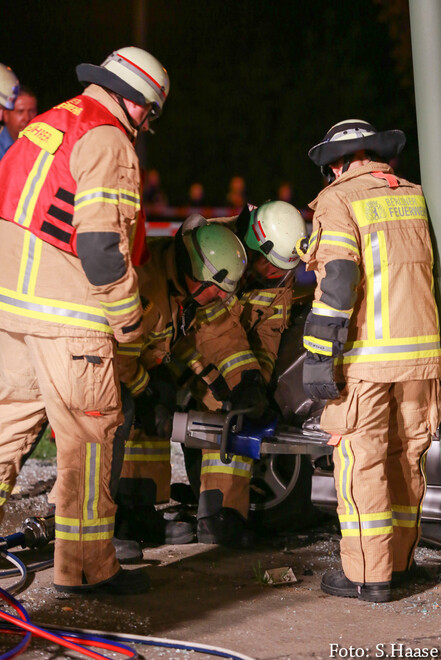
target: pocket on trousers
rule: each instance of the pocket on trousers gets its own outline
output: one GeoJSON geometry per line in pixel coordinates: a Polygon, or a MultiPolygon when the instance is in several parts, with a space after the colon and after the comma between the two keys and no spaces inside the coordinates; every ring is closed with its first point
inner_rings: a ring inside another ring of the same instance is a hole
{"type": "Polygon", "coordinates": [[[116,376],[114,358],[114,347],[112,342],[99,340],[93,338],[88,340],[82,339],[69,339],[67,343],[70,364],[69,369],[70,408],[74,410],[103,412],[113,410],[119,406],[119,386],[116,376]]]}
{"type": "Polygon", "coordinates": [[[329,433],[339,435],[344,435],[355,430],[358,419],[358,401],[359,383],[343,389],[341,398],[328,402],[322,414],[320,425],[322,429],[329,433]]]}

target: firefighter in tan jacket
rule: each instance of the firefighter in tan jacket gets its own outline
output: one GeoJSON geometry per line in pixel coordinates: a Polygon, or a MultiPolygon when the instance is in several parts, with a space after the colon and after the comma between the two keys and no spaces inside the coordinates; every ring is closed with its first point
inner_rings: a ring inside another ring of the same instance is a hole
{"type": "MultiPolygon", "coordinates": [[[[136,423],[125,449],[124,463],[117,496],[118,508],[116,530],[116,537],[151,543],[184,543],[192,541],[194,536],[192,526],[184,521],[166,524],[160,513],[155,511],[154,504],[168,501],[170,496],[170,418],[175,407],[176,390],[170,372],[166,366],[176,345],[195,330],[212,308],[228,309],[228,299],[235,290],[246,266],[246,253],[240,241],[229,228],[219,225],[193,226],[191,216],[183,225],[175,238],[157,239],[149,243],[150,260],[138,270],[140,291],[144,306],[143,337],[137,341],[119,346],[118,353],[127,359],[125,369],[133,377],[125,377],[135,402],[136,423]]],[[[239,323],[230,337],[217,336],[219,343],[232,342],[241,350],[248,345],[245,332],[239,323]]],[[[213,355],[208,353],[207,362],[211,362],[213,355]]]]}
{"type": "Polygon", "coordinates": [[[114,500],[122,459],[124,425],[118,376],[115,366],[115,345],[135,341],[142,333],[142,309],[130,253],[139,207],[139,166],[133,143],[139,130],[148,129],[149,121],[159,115],[169,89],[168,75],[158,61],[144,50],[128,47],[112,53],[100,67],[84,63],[76,68],[80,82],[91,83],[82,94],[37,117],[29,124],[1,162],[0,233],[1,282],[0,293],[0,471],[1,506],[8,500],[22,462],[47,418],[57,438],[56,532],[54,581],[57,589],[65,591],[104,591],[112,593],[128,593],[145,590],[149,584],[143,573],[122,571],[116,559],[112,539],[116,506],[114,500]]]}
{"type": "MultiPolygon", "coordinates": [[[[246,205],[238,217],[227,219],[209,219],[209,223],[228,222],[247,248],[248,266],[236,297],[230,300],[228,306],[209,309],[190,338],[194,344],[179,356],[205,377],[214,396],[203,399],[205,405],[212,410],[221,407],[223,401],[228,401],[236,408],[255,408],[250,415],[256,418],[265,414],[269,406],[266,392],[275,364],[283,331],[288,327],[291,308],[294,268],[300,262],[294,246],[306,236],[305,224],[297,209],[284,201],[267,202],[258,208],[246,205]],[[242,335],[237,333],[238,326],[244,330],[246,339],[245,345],[242,335]],[[205,362],[210,355],[210,363],[205,362]]],[[[199,542],[220,544],[235,547],[247,547],[253,542],[253,535],[248,528],[247,522],[250,500],[250,483],[253,465],[252,459],[242,456],[233,456],[230,464],[222,463],[219,451],[202,450],[201,479],[197,534],[199,542]]],[[[178,352],[181,348],[178,344],[174,352],[178,352]]]]}
{"type": "Polygon", "coordinates": [[[303,379],[306,392],[313,398],[328,400],[321,421],[322,428],[332,434],[339,519],[342,533],[341,552],[343,571],[325,573],[321,587],[328,594],[378,602],[391,600],[391,586],[412,578],[414,551],[419,541],[421,509],[425,490],[424,459],[439,422],[439,380],[441,372],[441,357],[438,315],[433,294],[433,259],[426,207],[421,188],[396,175],[385,162],[398,154],[404,145],[405,137],[401,130],[379,132],[366,121],[348,120],[333,126],[322,141],[310,150],[309,156],[331,182],[310,206],[314,209],[313,233],[304,259],[317,276],[317,286],[312,309],[305,324],[304,344],[307,351],[303,379]],[[408,305],[418,300],[418,314],[408,305]]]}

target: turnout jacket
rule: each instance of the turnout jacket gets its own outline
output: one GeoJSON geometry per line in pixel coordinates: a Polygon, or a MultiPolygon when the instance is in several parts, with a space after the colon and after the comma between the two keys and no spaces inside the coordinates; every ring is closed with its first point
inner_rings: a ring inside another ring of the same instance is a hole
{"type": "Polygon", "coordinates": [[[438,314],[433,293],[433,258],[426,206],[421,187],[396,176],[389,165],[371,162],[346,173],[324,189],[310,205],[314,209],[313,230],[307,252],[302,258],[307,264],[307,270],[315,269],[317,281],[312,311],[308,318],[316,331],[305,336],[304,344],[308,351],[326,356],[334,356],[337,377],[349,377],[376,382],[390,382],[439,378],[441,371],[441,357],[438,314]],[[349,327],[342,351],[333,352],[333,342],[323,329],[349,327]]]}
{"type": "Polygon", "coordinates": [[[232,365],[230,369],[225,363],[232,357],[238,357],[241,363],[251,364],[251,368],[259,369],[259,364],[250,350],[248,340],[240,321],[242,308],[234,295],[227,302],[219,301],[203,307],[197,307],[192,318],[183,319],[184,300],[187,294],[178,279],[174,238],[159,238],[148,242],[150,257],[146,264],[136,269],[138,274],[140,293],[144,307],[143,324],[143,338],[135,342],[118,346],[118,354],[126,359],[123,368],[124,380],[135,397],[148,385],[148,370],[164,361],[169,363],[172,352],[187,363],[198,374],[204,369],[209,383],[218,373],[216,367],[222,372],[223,367],[227,382],[236,384],[240,379],[234,374],[239,367],[232,365]],[[213,322],[220,318],[228,320],[228,326],[218,326],[213,322]]]}
{"type": "Polygon", "coordinates": [[[28,126],[0,163],[2,179],[0,233],[0,328],[12,332],[30,333],[42,336],[113,336],[120,342],[132,341],[141,334],[142,309],[139,298],[136,274],[131,262],[130,252],[139,212],[139,164],[133,144],[136,134],[118,103],[102,88],[91,84],[82,94],[35,118],[28,126]],[[71,236],[64,245],[50,243],[51,238],[35,228],[50,226],[71,236]],[[82,124],[82,111],[87,118],[86,127],[82,124]],[[41,137],[49,133],[47,144],[41,137]]]}

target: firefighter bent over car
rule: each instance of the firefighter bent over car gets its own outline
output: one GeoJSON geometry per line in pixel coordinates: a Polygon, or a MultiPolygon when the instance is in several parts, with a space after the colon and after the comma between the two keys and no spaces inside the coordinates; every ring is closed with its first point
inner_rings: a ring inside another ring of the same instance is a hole
{"type": "Polygon", "coordinates": [[[341,547],[342,571],[324,574],[321,587],[327,594],[377,602],[390,601],[392,586],[410,581],[415,570],[414,551],[419,541],[421,509],[425,490],[425,457],[439,422],[439,380],[441,372],[441,356],[438,315],[433,294],[433,259],[426,207],[421,187],[396,176],[386,161],[397,155],[404,146],[406,136],[399,130],[379,132],[369,123],[359,120],[348,120],[332,126],[322,142],[310,149],[309,156],[330,182],[311,205],[314,210],[313,231],[304,261],[316,272],[318,282],[312,309],[305,323],[304,345],[307,350],[303,379],[305,390],[313,399],[328,399],[321,421],[322,428],[332,434],[339,519],[342,533],[341,547]]]}
{"type": "Polygon", "coordinates": [[[119,382],[115,364],[115,344],[135,341],[142,333],[142,312],[137,279],[130,257],[131,239],[136,231],[139,206],[139,166],[133,143],[139,130],[148,128],[149,120],[159,115],[169,89],[168,74],[157,60],[143,50],[128,47],[112,53],[100,67],[84,63],[76,68],[80,82],[91,83],[84,92],[37,117],[27,126],[1,162],[0,231],[1,286],[0,293],[0,458],[1,506],[7,501],[22,463],[48,418],[57,440],[56,529],[54,583],[62,591],[102,591],[121,594],[146,590],[149,582],[143,572],[128,572],[120,569],[112,542],[116,506],[114,498],[121,468],[125,430],[119,382]]]}
{"type": "MultiPolygon", "coordinates": [[[[176,387],[171,373],[166,367],[174,346],[196,328],[200,318],[213,303],[222,307],[224,301],[234,292],[246,266],[246,253],[240,241],[231,230],[220,225],[200,226],[191,215],[183,224],[174,239],[166,238],[149,241],[150,260],[138,270],[140,291],[144,306],[143,336],[139,341],[119,346],[118,353],[128,360],[122,372],[129,371],[133,374],[132,378],[125,377],[135,402],[135,426],[125,450],[124,464],[117,496],[118,506],[116,536],[120,539],[143,541],[151,544],[191,542],[194,537],[191,524],[185,521],[165,523],[160,512],[155,511],[154,504],[168,501],[170,496],[170,446],[171,420],[175,407],[176,387]]],[[[246,344],[242,328],[238,325],[238,333],[246,344]]],[[[211,362],[211,354],[206,359],[211,362]]],[[[219,341],[226,340],[218,336],[219,341]]]]}
{"type": "MultiPolygon", "coordinates": [[[[267,389],[275,364],[283,331],[288,327],[292,301],[294,270],[300,261],[294,246],[306,236],[305,224],[302,217],[295,207],[281,200],[263,204],[258,208],[246,205],[237,217],[208,219],[208,224],[225,223],[232,227],[245,246],[248,259],[247,269],[240,283],[237,295],[229,301],[228,306],[207,310],[204,318],[190,338],[195,348],[180,356],[196,371],[198,365],[213,395],[202,400],[209,410],[218,409],[227,401],[235,408],[250,409],[249,416],[255,419],[264,418],[269,410],[267,389]],[[211,356],[208,364],[205,356],[211,356]]],[[[223,463],[218,451],[202,450],[202,455],[197,535],[199,542],[219,544],[232,547],[247,547],[253,543],[254,536],[247,523],[250,500],[250,481],[252,476],[253,460],[247,457],[234,455],[230,463],[223,463]]]]}

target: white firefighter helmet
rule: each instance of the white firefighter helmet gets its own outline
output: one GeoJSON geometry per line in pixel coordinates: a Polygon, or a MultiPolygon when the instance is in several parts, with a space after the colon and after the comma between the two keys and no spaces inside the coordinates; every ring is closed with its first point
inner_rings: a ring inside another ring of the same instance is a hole
{"type": "Polygon", "coordinates": [[[201,226],[197,226],[186,233],[182,232],[182,239],[191,263],[191,275],[196,281],[211,283],[228,292],[234,292],[246,268],[247,262],[246,251],[238,237],[228,228],[219,224],[206,224],[201,226]]]}
{"type": "Polygon", "coordinates": [[[15,74],[10,67],[0,63],[0,106],[8,110],[13,110],[15,101],[19,91],[19,82],[15,74]]]}
{"type": "Polygon", "coordinates": [[[95,83],[126,98],[141,106],[152,104],[152,111],[149,117],[150,121],[160,115],[165,101],[168,95],[170,86],[168,73],[159,61],[152,55],[146,51],[137,47],[124,47],[111,53],[100,66],[85,63],[77,66],[76,71],[78,79],[81,83],[95,83]]]}
{"type": "Polygon", "coordinates": [[[358,119],[349,119],[336,124],[328,130],[321,142],[312,147],[308,153],[309,158],[318,166],[322,166],[332,163],[345,156],[351,155],[360,150],[370,151],[387,160],[397,156],[404,147],[406,140],[405,134],[400,130],[394,130],[378,131],[373,125],[366,121],[358,119]]]}
{"type": "Polygon", "coordinates": [[[300,260],[295,246],[306,236],[305,223],[301,214],[293,205],[283,201],[270,201],[251,211],[248,228],[244,237],[244,242],[250,249],[261,252],[271,264],[283,270],[290,270],[297,266],[300,260]]]}

